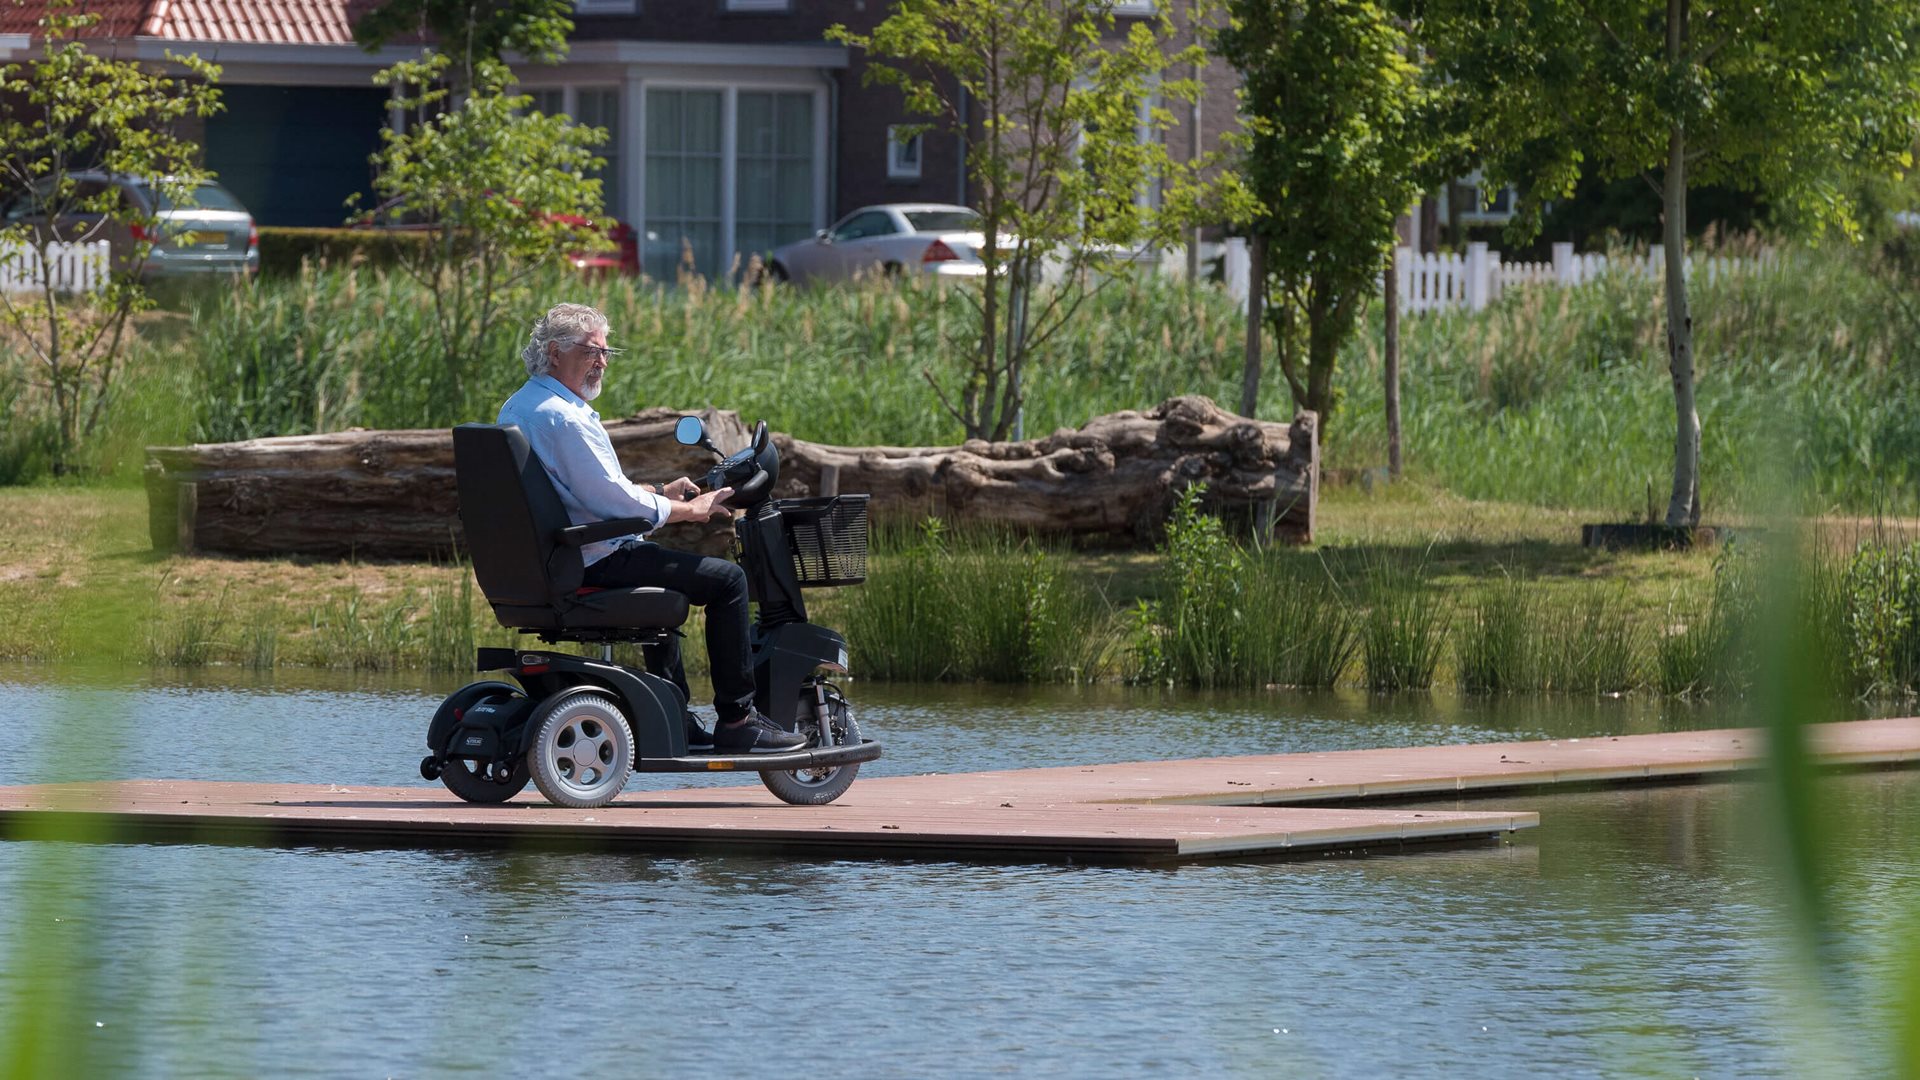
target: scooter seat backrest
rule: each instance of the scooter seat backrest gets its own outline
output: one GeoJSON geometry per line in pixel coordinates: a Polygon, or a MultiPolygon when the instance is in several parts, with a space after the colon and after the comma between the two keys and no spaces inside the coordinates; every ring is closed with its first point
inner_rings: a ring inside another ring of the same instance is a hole
{"type": "Polygon", "coordinates": [[[457,490],[467,547],[480,588],[492,607],[560,609],[582,584],[584,566],[578,548],[557,543],[557,534],[572,523],[544,468],[517,427],[512,425],[464,424],[453,429],[457,490]]]}

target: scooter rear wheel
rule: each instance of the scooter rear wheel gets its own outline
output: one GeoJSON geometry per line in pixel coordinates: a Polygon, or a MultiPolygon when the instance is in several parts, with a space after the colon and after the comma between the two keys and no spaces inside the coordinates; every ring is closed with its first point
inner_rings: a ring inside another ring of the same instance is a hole
{"type": "Polygon", "coordinates": [[[634,742],[627,720],[612,698],[600,690],[572,689],[560,692],[539,705],[530,720],[535,734],[525,762],[534,783],[553,804],[587,810],[606,805],[622,790],[633,767],[634,742]]]}
{"type": "Polygon", "coordinates": [[[483,768],[470,761],[459,759],[448,760],[438,779],[454,794],[469,803],[490,804],[505,802],[523,790],[531,779],[526,759],[522,758],[514,764],[508,779],[504,782],[497,781],[476,770],[483,768]]]}

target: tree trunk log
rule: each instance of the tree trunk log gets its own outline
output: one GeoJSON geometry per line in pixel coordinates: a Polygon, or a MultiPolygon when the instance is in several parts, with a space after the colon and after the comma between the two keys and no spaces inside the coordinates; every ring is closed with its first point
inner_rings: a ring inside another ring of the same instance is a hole
{"type": "MultiPolygon", "coordinates": [[[[1119,412],[1038,440],[941,448],[842,448],[776,436],[782,456],[779,496],[811,496],[835,469],[840,493],[871,493],[873,517],[915,520],[936,515],[953,524],[985,524],[1048,535],[1134,544],[1156,541],[1176,493],[1193,484],[1206,483],[1210,507],[1238,520],[1271,519],[1274,537],[1293,542],[1311,541],[1319,480],[1316,417],[1302,412],[1291,425],[1247,420],[1225,412],[1204,397],[1180,397],[1147,412],[1119,412]]],[[[453,558],[462,546],[449,430],[358,431],[148,450],[146,473],[153,546],[227,555],[389,558],[453,558]]],[[[709,454],[676,444],[671,433],[680,411],[655,407],[606,426],[625,471],[636,480],[656,483],[684,475],[700,480],[712,462],[709,454]]],[[[665,528],[656,537],[666,545],[715,553],[726,550],[731,528],[725,520],[665,528]]],[[[700,411],[715,444],[727,451],[745,444],[749,430],[733,412],[700,411]]]]}

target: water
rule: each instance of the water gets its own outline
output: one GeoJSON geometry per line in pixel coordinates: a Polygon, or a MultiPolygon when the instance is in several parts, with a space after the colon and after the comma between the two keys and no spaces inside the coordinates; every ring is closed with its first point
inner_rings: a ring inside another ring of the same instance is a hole
{"type": "MultiPolygon", "coordinates": [[[[1837,866],[1832,1008],[1803,992],[1768,844],[1765,791],[1750,783],[1505,797],[1468,806],[1538,809],[1544,824],[1495,847],[1350,860],[1216,863],[1165,869],[556,853],[0,843],[0,1047],[30,1025],[54,1038],[71,1075],[392,1076],[482,1074],[744,1075],[776,1070],[895,1076],[1657,1075],[1766,1076],[1891,1073],[1887,985],[1920,891],[1920,775],[1882,772],[1837,776],[1823,785],[1837,866]]],[[[875,774],[1737,725],[1738,712],[1540,700],[1493,704],[1444,698],[1225,696],[854,686],[863,725],[890,748],[875,774]]],[[[425,719],[445,686],[283,674],[279,681],[62,672],[10,684],[0,724],[0,784],[70,776],[151,776],[413,785],[425,719]]],[[[651,789],[679,778],[635,777],[651,789]]]]}

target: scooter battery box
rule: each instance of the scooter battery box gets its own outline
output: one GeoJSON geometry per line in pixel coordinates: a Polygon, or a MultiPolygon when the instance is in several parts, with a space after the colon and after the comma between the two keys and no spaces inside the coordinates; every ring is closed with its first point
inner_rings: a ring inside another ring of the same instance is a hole
{"type": "Polygon", "coordinates": [[[492,759],[502,756],[503,747],[510,753],[518,748],[518,733],[534,704],[529,698],[517,698],[510,701],[490,701],[479,703],[467,709],[454,731],[448,750],[450,756],[492,759]]]}

